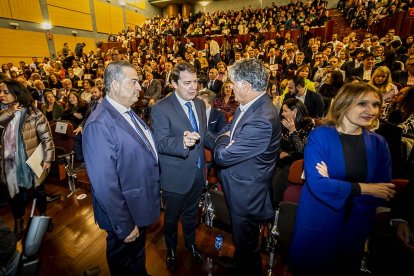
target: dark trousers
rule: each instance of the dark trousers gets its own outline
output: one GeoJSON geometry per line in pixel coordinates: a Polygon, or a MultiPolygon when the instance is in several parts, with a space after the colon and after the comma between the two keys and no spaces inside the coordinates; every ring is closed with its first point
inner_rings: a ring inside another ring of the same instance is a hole
{"type": "Polygon", "coordinates": [[[231,216],[233,233],[233,242],[235,247],[235,251],[233,256],[236,264],[237,275],[250,275],[248,276],[262,275],[262,262],[260,253],[259,242],[259,235],[260,231],[259,226],[259,221],[239,216],[231,212],[231,216]]]}
{"type": "Polygon", "coordinates": [[[145,266],[146,258],[145,251],[146,229],[145,227],[139,227],[140,236],[134,241],[130,243],[126,243],[118,238],[114,232],[108,231],[107,240],[107,249],[106,254],[108,266],[110,271],[111,275],[148,275],[145,266]]]}
{"type": "Polygon", "coordinates": [[[164,234],[167,247],[170,250],[176,249],[177,243],[177,232],[178,222],[181,214],[182,219],[182,223],[185,245],[187,248],[195,244],[195,232],[197,225],[197,213],[201,194],[204,186],[202,170],[198,168],[192,188],[186,194],[179,194],[171,192],[163,191],[163,200],[165,205],[164,228],[164,234]]]}
{"type": "Polygon", "coordinates": [[[44,185],[42,184],[37,187],[28,189],[27,188],[19,187],[19,193],[15,197],[10,200],[11,207],[14,219],[22,218],[24,216],[26,207],[29,201],[35,198],[37,199],[36,204],[39,214],[43,215],[46,211],[47,207],[47,199],[44,185]]]}

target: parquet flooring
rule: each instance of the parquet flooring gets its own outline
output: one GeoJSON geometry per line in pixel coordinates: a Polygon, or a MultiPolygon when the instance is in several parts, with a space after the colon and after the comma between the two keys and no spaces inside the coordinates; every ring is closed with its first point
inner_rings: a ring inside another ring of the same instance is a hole
{"type": "MultiPolygon", "coordinates": [[[[106,232],[100,229],[95,223],[94,219],[90,192],[84,188],[79,188],[72,197],[67,198],[68,189],[66,184],[49,177],[45,188],[49,194],[62,194],[61,199],[48,204],[47,215],[52,217],[54,226],[52,231],[46,233],[41,250],[41,276],[85,275],[85,271],[98,268],[100,273],[94,275],[109,275],[105,257],[106,243],[106,232]],[[77,195],[83,193],[87,195],[85,199],[81,200],[76,199],[77,195]]],[[[214,247],[215,238],[218,233],[222,234],[224,240],[220,255],[232,255],[234,249],[231,239],[231,234],[220,229],[207,227],[201,223],[197,231],[196,242],[205,255],[205,262],[201,265],[193,264],[190,255],[184,247],[181,226],[179,226],[179,241],[177,252],[179,265],[177,270],[173,273],[168,271],[165,262],[167,252],[163,237],[163,215],[162,211],[159,221],[148,229],[146,248],[147,258],[147,269],[149,274],[157,276],[170,275],[185,275],[189,276],[216,275],[224,276],[230,275],[228,271],[211,261],[219,254],[214,247]]],[[[7,205],[0,209],[0,215],[7,223],[12,230],[14,225],[10,209],[7,205]]],[[[273,275],[291,276],[285,266],[278,264],[274,270],[273,275]]],[[[263,252],[263,267],[265,272],[268,264],[268,256],[263,252]]],[[[26,223],[30,214],[31,202],[27,207],[25,218],[26,223]]],[[[17,245],[21,251],[21,242],[17,245]]]]}

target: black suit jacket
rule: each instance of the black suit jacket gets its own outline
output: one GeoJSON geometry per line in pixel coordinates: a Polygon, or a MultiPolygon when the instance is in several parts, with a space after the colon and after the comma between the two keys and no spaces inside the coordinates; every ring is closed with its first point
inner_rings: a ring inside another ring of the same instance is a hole
{"type": "MultiPolygon", "coordinates": [[[[364,67],[362,64],[360,67],[356,68],[351,72],[351,76],[356,76],[362,79],[363,79],[364,71],[364,67]]],[[[376,68],[375,65],[371,70],[371,76],[372,76],[376,68]]]]}
{"type": "MultiPolygon", "coordinates": [[[[324,104],[322,95],[320,93],[308,90],[307,90],[304,104],[306,107],[308,111],[309,115],[309,117],[316,118],[322,118],[324,114],[324,104]]],[[[288,100],[286,99],[296,98],[294,95],[293,97],[290,93],[286,94],[284,101],[288,100]]]]}
{"type": "Polygon", "coordinates": [[[212,108],[211,109],[211,110],[208,123],[208,131],[209,131],[213,134],[218,134],[226,125],[227,124],[225,115],[223,111],[212,108]]]}
{"type": "Polygon", "coordinates": [[[398,83],[404,86],[408,85],[407,84],[408,78],[408,71],[404,70],[399,70],[394,72],[393,71],[392,78],[393,80],[398,83]]]}
{"type": "Polygon", "coordinates": [[[210,81],[208,82],[207,87],[216,94],[220,93],[223,83],[223,82],[217,79],[216,79],[211,87],[209,87],[210,85],[210,81]]]}
{"type": "MultiPolygon", "coordinates": [[[[151,117],[154,134],[154,139],[157,147],[160,166],[160,176],[161,188],[166,191],[181,194],[187,193],[193,185],[197,170],[198,158],[204,161],[205,157],[204,147],[213,148],[215,137],[207,132],[206,112],[204,102],[198,99],[194,99],[194,103],[198,119],[200,139],[198,143],[192,148],[184,147],[183,140],[183,135],[185,131],[193,131],[191,123],[177,97],[176,93],[172,93],[158,102],[151,109],[151,117]]],[[[204,168],[202,173],[205,174],[204,168]]]]}

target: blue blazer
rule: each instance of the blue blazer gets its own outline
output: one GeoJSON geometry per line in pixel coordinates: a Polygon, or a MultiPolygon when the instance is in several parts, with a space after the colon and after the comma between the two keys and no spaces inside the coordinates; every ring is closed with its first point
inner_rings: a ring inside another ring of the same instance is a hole
{"type": "MultiPolygon", "coordinates": [[[[214,136],[207,132],[206,114],[204,102],[196,98],[194,101],[199,124],[199,133],[201,137],[198,143],[193,148],[185,148],[183,142],[183,135],[185,131],[193,131],[191,124],[175,93],[171,93],[170,95],[156,103],[151,110],[151,118],[154,131],[154,136],[159,156],[160,170],[161,188],[166,191],[181,194],[187,193],[193,185],[197,170],[198,158],[200,157],[205,167],[205,160],[204,145],[211,149],[214,144],[214,136]]],[[[203,168],[204,180],[205,178],[205,171],[203,168]]]]}
{"type": "MultiPolygon", "coordinates": [[[[269,192],[270,183],[277,157],[281,136],[281,128],[278,114],[269,96],[265,94],[254,102],[239,121],[235,129],[232,138],[233,142],[229,147],[230,137],[226,135],[219,136],[217,139],[214,152],[214,159],[216,163],[221,169],[219,177],[220,177],[224,193],[230,212],[234,213],[239,216],[251,218],[257,220],[268,219],[274,215],[269,192]]],[[[231,123],[222,130],[222,133],[232,129],[240,113],[240,108],[238,108],[231,123]]]]}
{"type": "Polygon", "coordinates": [[[215,109],[216,108],[211,108],[210,117],[209,115],[208,129],[211,133],[216,134],[220,132],[226,125],[227,124],[225,115],[223,111],[215,109]]]}
{"type": "Polygon", "coordinates": [[[123,239],[131,233],[135,225],[139,227],[150,225],[158,220],[160,212],[159,185],[159,171],[157,159],[146,146],[134,129],[116,109],[105,98],[87,120],[82,137],[84,158],[91,186],[95,219],[101,228],[110,231],[114,231],[119,239],[123,239]]]}
{"type": "MultiPolygon", "coordinates": [[[[294,232],[290,252],[290,261],[292,265],[322,267],[333,263],[340,247],[341,252],[350,252],[354,257],[362,254],[365,242],[374,223],[376,208],[383,203],[382,199],[367,195],[351,196],[351,183],[346,180],[345,161],[339,134],[333,126],[321,126],[314,129],[309,136],[305,149],[304,157],[305,183],[297,209],[294,232]],[[317,162],[325,161],[328,168],[329,178],[320,176],[315,167],[317,162]]],[[[382,136],[369,131],[363,130],[368,164],[366,183],[391,182],[391,159],[387,143],[382,136]]]]}

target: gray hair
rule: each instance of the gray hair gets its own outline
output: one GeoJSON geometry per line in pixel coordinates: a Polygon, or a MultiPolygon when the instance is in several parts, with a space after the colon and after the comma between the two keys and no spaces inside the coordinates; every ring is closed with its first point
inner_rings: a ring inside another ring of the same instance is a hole
{"type": "Polygon", "coordinates": [[[260,60],[256,59],[244,59],[236,62],[231,66],[229,66],[228,70],[228,74],[231,81],[236,82],[245,81],[251,84],[253,90],[257,92],[263,92],[267,90],[269,76],[266,68],[264,64],[260,60]]]}
{"type": "Polygon", "coordinates": [[[114,61],[108,64],[105,70],[104,75],[104,82],[107,93],[111,93],[111,86],[114,80],[120,83],[122,82],[122,81],[125,77],[124,68],[131,68],[135,70],[134,66],[132,65],[127,61],[122,60],[120,61],[114,61]]]}

